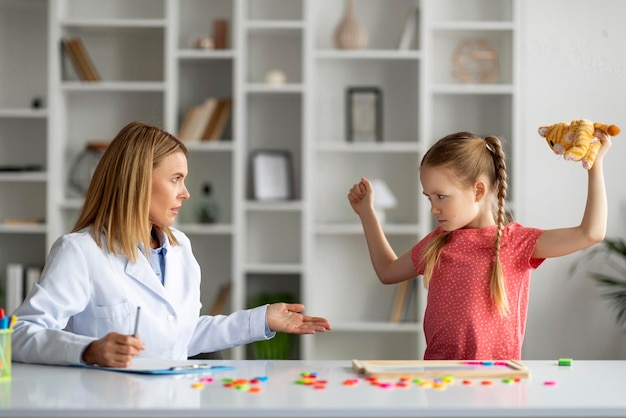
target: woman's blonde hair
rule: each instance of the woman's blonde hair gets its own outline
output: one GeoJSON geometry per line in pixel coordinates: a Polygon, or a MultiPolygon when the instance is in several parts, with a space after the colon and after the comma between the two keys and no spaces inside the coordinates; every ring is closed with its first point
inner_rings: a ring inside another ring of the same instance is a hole
{"type": "MultiPolygon", "coordinates": [[[[500,139],[494,136],[490,136],[483,138],[468,132],[459,132],[445,137],[436,142],[427,152],[422,159],[420,167],[431,166],[444,166],[452,170],[456,176],[456,180],[466,187],[472,187],[482,175],[488,179],[490,189],[496,192],[493,209],[497,226],[494,241],[495,254],[490,283],[490,293],[492,301],[502,315],[506,315],[509,310],[500,255],[500,250],[503,231],[506,225],[511,219],[505,208],[507,193],[507,179],[505,155],[500,139]]],[[[424,277],[424,285],[427,287],[439,261],[439,257],[450,236],[450,232],[446,232],[436,237],[426,245],[421,256],[425,266],[424,277]]]]}
{"type": "MultiPolygon", "coordinates": [[[[182,142],[162,129],[142,122],[134,121],[122,128],[110,144],[96,167],[86,194],[84,204],[72,232],[91,226],[93,238],[101,248],[105,247],[113,254],[123,253],[133,262],[137,261],[139,243],[143,244],[144,251],[149,251],[151,239],[151,222],[149,218],[152,186],[152,172],[165,158],[177,152],[182,152],[187,157],[188,151],[182,142]]],[[[172,245],[178,244],[170,229],[153,225],[159,234],[165,234],[172,245]]]]}

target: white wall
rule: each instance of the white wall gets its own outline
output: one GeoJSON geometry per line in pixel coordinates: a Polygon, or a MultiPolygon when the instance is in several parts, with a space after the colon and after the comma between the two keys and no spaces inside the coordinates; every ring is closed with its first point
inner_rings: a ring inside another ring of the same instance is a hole
{"type": "MultiPolygon", "coordinates": [[[[521,71],[523,91],[522,104],[522,128],[526,171],[523,184],[522,218],[517,218],[522,224],[543,228],[555,228],[576,225],[580,222],[586,197],[586,173],[579,164],[556,159],[535,129],[541,125],[581,118],[617,124],[622,130],[622,134],[613,138],[613,145],[605,160],[605,172],[609,204],[608,237],[626,237],[626,24],[626,0],[597,0],[590,2],[563,0],[523,0],[522,5],[523,45],[521,71]]],[[[523,359],[556,359],[564,356],[579,359],[626,359],[626,327],[623,332],[614,324],[614,312],[602,297],[599,287],[583,274],[570,277],[568,270],[576,255],[547,260],[532,276],[531,295],[523,359]]]]}

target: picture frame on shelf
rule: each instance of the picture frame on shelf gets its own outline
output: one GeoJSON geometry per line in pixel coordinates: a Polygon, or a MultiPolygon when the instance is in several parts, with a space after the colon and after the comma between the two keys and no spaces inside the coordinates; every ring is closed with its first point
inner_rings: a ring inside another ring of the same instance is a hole
{"type": "Polygon", "coordinates": [[[291,155],[288,151],[280,150],[258,150],[253,153],[251,157],[252,189],[252,196],[254,200],[262,201],[283,200],[291,200],[293,197],[293,183],[292,160],[291,155]]]}
{"type": "Polygon", "coordinates": [[[346,91],[346,110],[347,142],[382,142],[382,92],[380,88],[373,86],[365,86],[363,87],[349,87],[346,91]]]}

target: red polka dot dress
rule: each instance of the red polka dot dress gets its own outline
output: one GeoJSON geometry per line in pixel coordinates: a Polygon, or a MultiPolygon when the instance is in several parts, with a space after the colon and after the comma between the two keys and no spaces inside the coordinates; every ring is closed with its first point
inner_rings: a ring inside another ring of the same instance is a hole
{"type": "MultiPolygon", "coordinates": [[[[489,285],[494,253],[495,225],[484,229],[461,229],[453,231],[440,256],[440,262],[430,281],[424,320],[424,330],[427,345],[424,360],[497,360],[520,359],[526,321],[531,270],[537,268],[545,260],[530,258],[543,230],[524,227],[514,221],[506,226],[503,235],[500,254],[505,278],[505,287],[509,304],[509,316],[502,316],[491,300],[489,285]]],[[[437,228],[413,247],[412,258],[419,275],[423,274],[424,265],[420,260],[420,255],[425,245],[434,237],[445,232],[442,228],[437,228]]]]}

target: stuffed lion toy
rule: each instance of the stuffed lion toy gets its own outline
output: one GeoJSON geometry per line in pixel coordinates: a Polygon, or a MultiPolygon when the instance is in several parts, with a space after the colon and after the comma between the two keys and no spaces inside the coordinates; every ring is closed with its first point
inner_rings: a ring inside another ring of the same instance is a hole
{"type": "Polygon", "coordinates": [[[541,136],[545,138],[549,146],[556,155],[563,155],[564,160],[575,161],[581,161],[584,168],[588,170],[592,167],[601,144],[595,136],[596,131],[602,131],[612,136],[620,134],[620,128],[615,125],[596,122],[595,123],[585,119],[572,120],[571,123],[562,122],[551,125],[539,127],[538,131],[541,136]]]}

